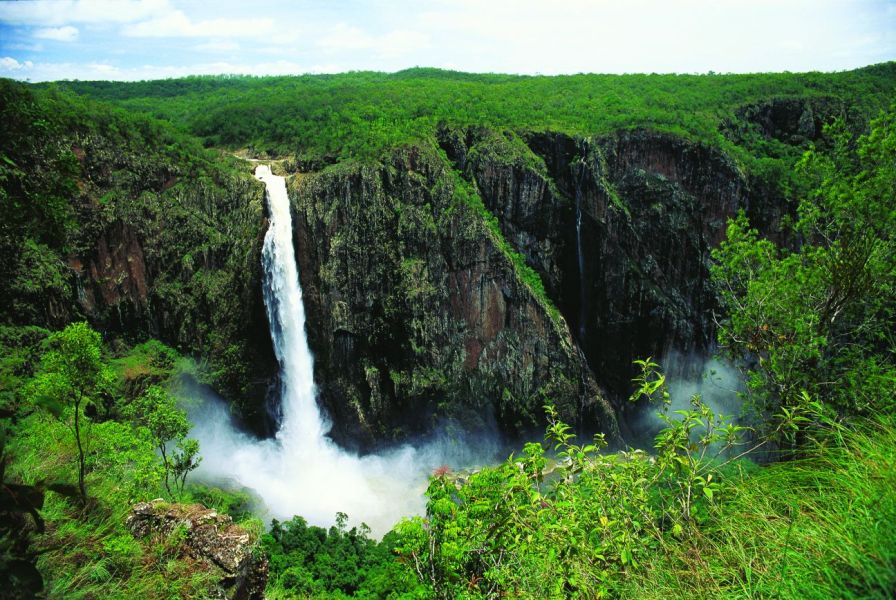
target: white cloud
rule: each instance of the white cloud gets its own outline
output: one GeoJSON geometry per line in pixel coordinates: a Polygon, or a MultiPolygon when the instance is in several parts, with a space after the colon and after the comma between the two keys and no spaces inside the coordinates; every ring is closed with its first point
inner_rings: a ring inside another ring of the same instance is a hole
{"type": "Polygon", "coordinates": [[[379,38],[375,48],[378,52],[379,56],[383,58],[392,58],[409,55],[429,45],[429,36],[415,31],[399,30],[393,31],[379,38]]]}
{"type": "Polygon", "coordinates": [[[10,57],[0,58],[0,71],[9,71],[9,76],[20,79],[28,78],[32,81],[52,81],[68,79],[89,80],[134,81],[173,78],[199,74],[215,75],[228,74],[269,75],[296,75],[310,73],[331,73],[347,71],[345,67],[333,64],[301,63],[283,60],[271,61],[255,64],[220,61],[180,65],[145,65],[134,67],[119,66],[103,62],[96,62],[84,64],[65,62],[20,62],[10,57]]]}
{"type": "Polygon", "coordinates": [[[120,75],[121,71],[118,67],[105,63],[91,63],[85,66],[90,72],[102,75],[102,79],[116,79],[118,75],[120,75]]]}
{"type": "Polygon", "coordinates": [[[368,49],[373,43],[373,39],[358,28],[341,23],[331,28],[330,32],[318,40],[318,45],[323,48],[330,50],[349,50],[368,49]]]}
{"type": "MultiPolygon", "coordinates": [[[[844,44],[854,49],[858,44],[846,42],[858,31],[896,31],[896,25],[879,0],[705,0],[651,1],[567,0],[560,11],[557,6],[537,0],[493,0],[483,4],[472,0],[437,0],[417,15],[417,27],[434,35],[434,46],[453,49],[426,64],[444,64],[447,60],[471,70],[527,73],[624,72],[738,72],[853,68],[879,60],[868,51],[854,52],[849,60],[842,57],[837,47],[844,44]],[[861,19],[860,8],[878,17],[877,22],[861,19]]],[[[896,46],[892,35],[877,46],[880,55],[896,58],[896,46]]]]}
{"type": "Polygon", "coordinates": [[[34,37],[38,38],[64,42],[70,42],[75,41],[78,37],[79,32],[78,29],[72,26],[64,26],[60,27],[42,28],[35,30],[34,37]]]}
{"type": "Polygon", "coordinates": [[[785,50],[796,51],[800,52],[804,50],[804,45],[802,42],[795,40],[783,40],[778,43],[779,47],[785,50]]]}
{"type": "Polygon", "coordinates": [[[429,35],[418,31],[404,30],[395,30],[382,35],[371,35],[356,27],[341,23],[331,28],[329,32],[318,40],[317,45],[321,48],[330,52],[339,52],[365,50],[371,50],[380,58],[395,58],[412,53],[428,46],[430,40],[429,35]]]}
{"type": "Polygon", "coordinates": [[[168,0],[27,0],[19,2],[0,2],[0,21],[11,24],[38,26],[57,26],[73,23],[126,23],[148,18],[154,15],[167,12],[171,10],[168,0]]]}
{"type": "Polygon", "coordinates": [[[13,72],[23,70],[23,69],[28,70],[33,67],[33,63],[30,61],[21,62],[9,56],[0,58],[0,71],[6,71],[13,72]]]}
{"type": "Polygon", "coordinates": [[[195,49],[200,51],[213,53],[218,52],[228,52],[235,51],[240,49],[240,45],[235,42],[223,40],[215,40],[194,46],[195,49]]]}
{"type": "Polygon", "coordinates": [[[273,30],[275,24],[271,18],[253,18],[249,19],[223,18],[193,22],[186,14],[179,10],[174,10],[164,15],[137,23],[125,26],[122,31],[123,35],[131,37],[213,37],[218,38],[241,37],[254,37],[261,36],[273,30]]]}

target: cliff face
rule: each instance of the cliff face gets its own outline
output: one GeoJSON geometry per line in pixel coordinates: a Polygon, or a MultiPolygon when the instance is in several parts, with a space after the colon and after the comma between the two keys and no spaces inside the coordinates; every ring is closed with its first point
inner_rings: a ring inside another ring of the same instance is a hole
{"type": "Polygon", "coordinates": [[[580,197],[583,220],[582,246],[584,267],[581,328],[586,334],[581,344],[596,373],[614,389],[624,393],[633,374],[632,361],[647,356],[664,357],[672,350],[703,355],[714,340],[712,313],[715,306],[708,273],[710,250],[723,239],[727,219],[750,203],[746,180],[732,162],[718,152],[671,136],[634,132],[599,140],[588,151],[578,168],[586,173],[573,184],[572,192],[580,197]]]}
{"type": "MultiPolygon", "coordinates": [[[[260,253],[264,230],[263,187],[248,176],[225,176],[217,181],[191,178],[189,173],[181,173],[181,184],[132,195],[121,195],[105,206],[94,199],[103,195],[103,181],[83,180],[79,218],[83,224],[79,241],[65,259],[73,298],[61,320],[85,318],[108,336],[122,336],[136,341],[155,336],[193,355],[209,359],[214,386],[236,405],[249,426],[260,432],[268,430],[265,398],[271,376],[276,372],[261,292],[260,253]]],[[[91,157],[87,154],[85,167],[89,169],[91,157]]]]}
{"type": "Polygon", "coordinates": [[[0,322],[18,325],[33,324],[57,329],[74,320],[87,320],[108,339],[122,338],[131,343],[155,336],[208,363],[210,380],[258,432],[264,430],[266,389],[276,366],[269,339],[260,286],[260,253],[264,226],[263,186],[253,178],[246,165],[203,149],[194,141],[151,121],[55,97],[43,98],[12,82],[0,82],[0,110],[3,114],[0,141],[0,201],[3,217],[0,228],[0,322]]]}
{"type": "Polygon", "coordinates": [[[713,320],[714,296],[708,277],[710,250],[723,239],[727,219],[743,208],[755,219],[772,223],[772,203],[753,202],[750,182],[733,162],[719,151],[670,135],[637,131],[595,139],[575,138],[561,134],[535,133],[517,137],[510,133],[442,128],[439,141],[451,160],[478,188],[487,206],[499,217],[502,230],[542,276],[552,297],[570,324],[577,343],[600,384],[606,387],[618,410],[623,410],[633,371],[633,359],[664,356],[670,351],[703,354],[714,340],[713,320]]]}
{"type": "MultiPolygon", "coordinates": [[[[334,420],[334,435],[342,444],[370,448],[430,430],[449,417],[468,427],[524,434],[541,428],[544,402],[555,402],[564,420],[618,437],[617,416],[625,412],[634,358],[663,357],[671,350],[701,355],[712,345],[714,297],[708,278],[709,252],[723,237],[726,220],[741,208],[764,233],[772,233],[789,208],[782,200],[774,172],[751,180],[719,149],[667,134],[633,130],[595,139],[545,132],[517,134],[476,127],[440,127],[434,144],[400,149],[380,164],[296,164],[322,171],[290,177],[295,235],[320,399],[334,420]]],[[[10,219],[0,225],[0,293],[7,322],[58,326],[83,317],[109,336],[139,341],[152,335],[208,361],[212,383],[258,433],[271,433],[265,399],[276,370],[262,298],[260,253],[266,225],[262,185],[250,177],[249,168],[176,139],[149,122],[117,123],[115,119],[38,129],[29,115],[7,111],[4,156],[13,156],[29,170],[6,169],[3,192],[10,219]]],[[[827,101],[779,100],[745,107],[720,131],[736,143],[799,144],[817,137],[823,122],[841,108],[827,101]]]]}
{"type": "MultiPolygon", "coordinates": [[[[709,250],[723,238],[726,219],[742,207],[760,221],[775,222],[774,203],[756,204],[750,183],[730,160],[716,150],[668,135],[634,132],[588,140],[545,132],[521,136],[484,129],[440,129],[438,149],[420,147],[398,150],[382,165],[341,164],[291,178],[296,243],[321,401],[335,422],[334,435],[342,444],[366,449],[428,431],[450,417],[465,426],[527,435],[543,426],[542,404],[556,402],[564,420],[618,437],[617,415],[624,413],[634,359],[677,351],[700,354],[711,346],[713,297],[708,281],[709,250]],[[515,250],[540,276],[545,292],[535,290],[511,255],[515,250]]],[[[195,177],[172,162],[145,164],[136,154],[116,153],[105,138],[75,139],[71,143],[78,162],[77,201],[78,233],[65,258],[61,285],[42,299],[50,325],[84,317],[107,334],[132,338],[157,337],[209,360],[215,384],[256,432],[271,432],[264,397],[276,372],[261,295],[260,251],[265,228],[263,188],[246,173],[195,177]]]]}
{"type": "Polygon", "coordinates": [[[723,239],[727,219],[741,209],[769,230],[787,210],[777,197],[759,198],[754,184],[729,157],[718,150],[671,135],[636,131],[591,140],[552,133],[512,134],[482,128],[441,128],[437,135],[441,153],[419,148],[399,151],[382,167],[341,165],[318,174],[295,176],[291,188],[296,216],[296,242],[322,401],[336,422],[335,435],[342,443],[369,445],[431,429],[443,416],[457,417],[467,426],[484,427],[492,413],[503,431],[516,434],[540,427],[542,402],[555,401],[568,421],[616,435],[619,416],[625,415],[634,359],[669,355],[670,351],[702,356],[713,346],[715,297],[709,278],[710,251],[723,239]],[[530,289],[507,255],[505,245],[518,252],[543,280],[548,304],[559,307],[560,318],[530,289]],[[457,197],[466,188],[485,204],[478,209],[457,197]],[[501,240],[484,224],[491,214],[498,220],[501,240]]]}
{"type": "Polygon", "coordinates": [[[316,175],[294,177],[290,189],[296,215],[296,242],[309,327],[309,342],[315,354],[320,397],[336,424],[334,434],[342,443],[367,445],[378,440],[398,439],[431,428],[444,416],[456,418],[467,427],[489,428],[492,414],[503,431],[519,434],[541,426],[543,402],[553,400],[564,418],[572,422],[590,421],[616,438],[616,419],[579,356],[566,324],[519,276],[510,257],[463,190],[465,184],[432,149],[411,148],[395,152],[390,162],[380,167],[344,166],[316,175]]]}

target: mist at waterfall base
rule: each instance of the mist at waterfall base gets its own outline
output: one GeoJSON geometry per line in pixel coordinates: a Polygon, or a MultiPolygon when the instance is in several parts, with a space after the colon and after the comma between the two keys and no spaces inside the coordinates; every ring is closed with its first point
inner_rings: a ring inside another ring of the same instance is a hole
{"type": "Polygon", "coordinates": [[[314,525],[333,525],[337,511],[347,513],[352,524],[366,523],[377,536],[384,534],[403,517],[423,513],[425,506],[424,494],[430,473],[444,464],[456,469],[494,461],[497,445],[486,440],[472,445],[471,440],[442,433],[417,446],[408,445],[375,455],[359,456],[339,448],[327,435],[330,425],[317,404],[313,373],[313,359],[306,339],[304,310],[293,243],[290,207],[284,179],[273,175],[268,166],[259,165],[255,176],[265,183],[270,222],[263,246],[264,297],[274,349],[280,366],[282,424],[274,439],[259,440],[237,430],[222,401],[212,397],[194,398],[188,414],[194,426],[190,435],[199,441],[203,459],[196,475],[207,480],[250,489],[263,501],[265,515],[283,520],[298,514],[314,525]]]}
{"type": "Polygon", "coordinates": [[[347,513],[351,524],[367,523],[375,536],[382,536],[404,517],[425,513],[425,493],[430,473],[447,464],[454,471],[496,463],[501,449],[494,438],[473,440],[446,427],[416,445],[406,445],[378,454],[359,456],[341,449],[326,437],[311,441],[293,440],[282,428],[275,438],[259,439],[243,432],[234,424],[225,402],[206,389],[193,385],[189,392],[193,406],[188,408],[189,419],[195,424],[189,436],[199,440],[203,460],[194,477],[226,488],[247,488],[262,502],[257,511],[262,518],[276,518],[282,521],[299,514],[313,525],[326,526],[334,524],[336,511],[347,513]]]}
{"type": "MultiPolygon", "coordinates": [[[[670,402],[668,414],[675,417],[675,411],[692,409],[691,400],[694,395],[699,395],[702,402],[708,406],[714,414],[725,416],[729,422],[739,422],[742,411],[742,400],[738,393],[744,390],[743,376],[734,366],[721,359],[670,352],[659,363],[666,373],[670,402]]],[[[658,405],[649,405],[630,424],[631,429],[636,432],[638,439],[635,445],[652,449],[654,436],[667,425],[659,416],[662,407],[658,405]]]]}

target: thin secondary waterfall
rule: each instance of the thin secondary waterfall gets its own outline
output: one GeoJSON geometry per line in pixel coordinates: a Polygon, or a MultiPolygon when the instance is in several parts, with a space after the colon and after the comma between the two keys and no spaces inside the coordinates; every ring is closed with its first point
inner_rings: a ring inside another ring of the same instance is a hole
{"type": "Polygon", "coordinates": [[[213,397],[192,408],[189,414],[194,425],[191,435],[199,440],[203,461],[198,474],[216,482],[249,488],[263,501],[269,516],[285,520],[299,514],[312,524],[326,526],[334,523],[336,511],[346,512],[354,523],[366,522],[376,534],[383,534],[403,517],[422,513],[428,474],[446,462],[456,467],[480,463],[480,456],[492,460],[495,448],[477,447],[469,441],[437,436],[421,447],[404,446],[379,455],[357,456],[341,449],[327,437],[330,425],[318,408],[313,373],[313,359],[305,333],[305,314],[294,247],[290,205],[284,178],[273,175],[268,166],[259,165],[255,176],[265,184],[269,221],[262,252],[264,297],[273,345],[280,368],[282,424],[274,439],[259,440],[236,430],[223,403],[213,397]]]}
{"type": "MultiPolygon", "coordinates": [[[[579,317],[578,330],[580,339],[584,339],[585,333],[585,321],[586,309],[585,300],[584,261],[582,247],[581,229],[582,223],[581,190],[581,171],[579,180],[576,190],[576,246],[578,270],[580,299],[579,308],[579,317]]],[[[584,171],[584,163],[579,167],[584,171]]]]}

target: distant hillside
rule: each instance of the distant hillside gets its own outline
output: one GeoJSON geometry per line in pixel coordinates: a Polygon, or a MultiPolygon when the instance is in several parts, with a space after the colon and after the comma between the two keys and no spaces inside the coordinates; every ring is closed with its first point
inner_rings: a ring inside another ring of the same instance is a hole
{"type": "Polygon", "coordinates": [[[599,135],[622,129],[646,129],[675,134],[726,147],[744,161],[756,156],[777,158],[791,154],[785,140],[776,140],[775,122],[788,120],[774,101],[799,99],[812,109],[807,117],[817,124],[834,113],[861,128],[896,98],[896,63],[890,62],[841,73],[785,73],[738,75],[618,75],[520,76],[465,73],[419,68],[389,74],[372,72],[277,77],[213,76],[129,83],[111,82],[61,82],[55,85],[169,120],[202,138],[208,146],[252,147],[261,152],[300,155],[308,160],[380,157],[389,147],[430,137],[439,122],[455,125],[477,125],[516,131],[551,131],[581,136],[599,135]]]}

